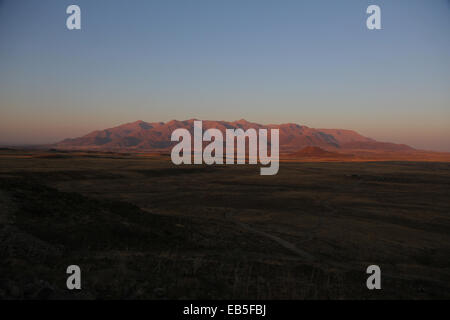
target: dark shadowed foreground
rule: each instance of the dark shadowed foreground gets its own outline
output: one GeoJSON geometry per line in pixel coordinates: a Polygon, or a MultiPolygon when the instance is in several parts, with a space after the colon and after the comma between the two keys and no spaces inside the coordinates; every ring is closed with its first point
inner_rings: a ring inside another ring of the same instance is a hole
{"type": "Polygon", "coordinates": [[[104,153],[47,152],[25,152],[2,150],[0,157],[0,298],[27,299],[88,298],[165,299],[241,299],[311,299],[450,298],[450,164],[432,162],[282,162],[277,176],[259,176],[259,166],[173,166],[168,157],[104,153]],[[80,265],[82,272],[82,290],[74,293],[66,289],[66,267],[72,264],[80,265]],[[382,272],[382,291],[369,291],[366,287],[366,267],[373,264],[380,265],[382,272]]]}

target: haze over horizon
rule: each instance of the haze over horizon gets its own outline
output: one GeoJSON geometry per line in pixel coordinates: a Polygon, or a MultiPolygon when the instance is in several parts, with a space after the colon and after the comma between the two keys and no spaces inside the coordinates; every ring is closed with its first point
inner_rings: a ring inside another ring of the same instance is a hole
{"type": "Polygon", "coordinates": [[[313,128],[334,129],[349,129],[376,140],[407,144],[418,149],[450,152],[450,6],[447,0],[425,1],[365,1],[351,0],[339,2],[320,1],[205,1],[132,1],[60,1],[2,0],[0,7],[0,145],[51,143],[138,120],[149,122],[192,119],[233,121],[243,118],[249,121],[264,124],[295,123],[313,128]],[[65,9],[74,2],[82,9],[82,31],[68,31],[65,27],[65,9]],[[365,10],[369,4],[378,4],[382,10],[382,31],[368,31],[365,25],[365,10]]]}

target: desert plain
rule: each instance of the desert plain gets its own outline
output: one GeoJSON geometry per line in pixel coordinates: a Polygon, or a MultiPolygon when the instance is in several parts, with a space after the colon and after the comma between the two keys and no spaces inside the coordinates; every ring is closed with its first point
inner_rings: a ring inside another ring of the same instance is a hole
{"type": "Polygon", "coordinates": [[[281,160],[279,172],[274,176],[259,176],[259,165],[174,166],[167,155],[161,154],[5,149],[0,150],[0,298],[7,299],[369,299],[450,299],[450,163],[445,161],[352,161],[288,157],[281,160]],[[66,267],[75,264],[82,269],[82,291],[69,291],[66,287],[66,267]],[[379,264],[382,274],[382,290],[367,290],[366,267],[379,264]]]}

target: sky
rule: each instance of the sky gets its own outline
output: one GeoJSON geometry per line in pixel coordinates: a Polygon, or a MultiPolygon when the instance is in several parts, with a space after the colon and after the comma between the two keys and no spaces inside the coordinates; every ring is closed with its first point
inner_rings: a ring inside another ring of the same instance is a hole
{"type": "Polygon", "coordinates": [[[330,0],[131,0],[0,0],[0,144],[28,144],[49,143],[138,120],[152,122],[195,118],[228,121],[244,118],[257,123],[296,123],[315,128],[339,128],[355,130],[364,135],[382,141],[405,143],[417,148],[450,152],[450,0],[344,0],[340,1],[330,0]],[[380,5],[382,30],[368,30],[366,26],[366,9],[370,4],[380,5]],[[66,25],[66,9],[71,3],[81,7],[81,30],[67,30],[66,25]]]}

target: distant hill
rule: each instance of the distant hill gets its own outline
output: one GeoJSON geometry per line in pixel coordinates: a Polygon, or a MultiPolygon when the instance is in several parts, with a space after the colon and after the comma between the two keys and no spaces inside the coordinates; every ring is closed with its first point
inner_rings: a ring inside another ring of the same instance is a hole
{"type": "MultiPolygon", "coordinates": [[[[216,128],[223,132],[227,129],[234,129],[241,128],[245,130],[250,128],[259,129],[265,128],[270,129],[280,129],[280,153],[293,153],[310,146],[315,147],[332,152],[354,150],[389,151],[413,151],[414,149],[408,146],[384,142],[379,142],[350,130],[334,129],[316,129],[292,123],[264,125],[241,120],[231,122],[203,120],[203,129],[216,128]]],[[[193,123],[195,119],[181,121],[174,120],[167,122],[150,122],[138,121],[121,125],[116,127],[92,132],[79,138],[67,139],[51,146],[60,149],[103,150],[115,151],[119,150],[136,151],[168,151],[175,143],[170,141],[171,134],[175,129],[184,128],[193,133],[193,123]]]]}

